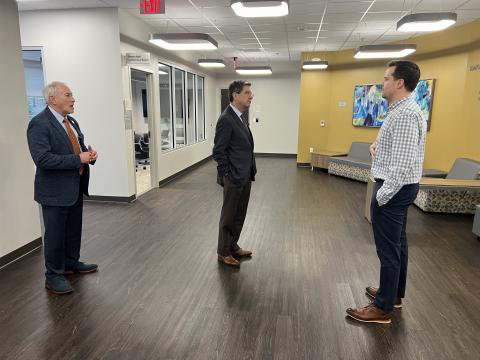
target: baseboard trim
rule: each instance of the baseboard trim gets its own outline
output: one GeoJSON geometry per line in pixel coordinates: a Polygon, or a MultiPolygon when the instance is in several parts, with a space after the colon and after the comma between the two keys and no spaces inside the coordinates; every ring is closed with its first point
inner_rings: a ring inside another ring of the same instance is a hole
{"type": "Polygon", "coordinates": [[[268,157],[285,158],[296,158],[297,156],[297,154],[278,153],[255,153],[255,156],[258,157],[268,157]]]}
{"type": "Polygon", "coordinates": [[[0,269],[18,260],[33,251],[42,246],[42,236],[36,239],[13,251],[5,255],[0,258],[0,269]]]}
{"type": "Polygon", "coordinates": [[[311,168],[311,164],[309,163],[297,163],[297,167],[300,168],[311,168]]]}
{"type": "Polygon", "coordinates": [[[212,159],[212,155],[211,155],[206,158],[197,162],[182,170],[160,181],[159,182],[159,187],[162,187],[175,180],[188,173],[202,165],[208,162],[212,159]]]}
{"type": "Polygon", "coordinates": [[[136,195],[134,194],[128,197],[107,196],[99,196],[95,195],[89,196],[84,196],[84,201],[88,201],[107,202],[126,203],[130,203],[134,201],[136,199],[136,195]]]}

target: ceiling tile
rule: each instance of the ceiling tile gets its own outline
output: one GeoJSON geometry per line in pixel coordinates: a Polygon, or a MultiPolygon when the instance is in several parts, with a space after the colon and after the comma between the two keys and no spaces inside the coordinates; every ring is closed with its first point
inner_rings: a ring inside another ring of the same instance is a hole
{"type": "Polygon", "coordinates": [[[459,18],[464,19],[472,20],[480,18],[480,9],[478,10],[456,10],[456,14],[457,13],[459,18]]]}
{"type": "MultiPolygon", "coordinates": [[[[284,17],[274,18],[244,18],[236,16],[230,6],[230,0],[166,0],[166,14],[150,15],[140,15],[138,0],[58,0],[45,0],[34,3],[19,3],[19,8],[24,11],[32,8],[47,9],[58,8],[118,6],[152,26],[159,32],[198,32],[210,34],[219,44],[219,50],[213,54],[219,57],[237,56],[247,62],[264,61],[286,61],[299,60],[303,51],[336,51],[340,49],[353,48],[365,44],[379,44],[410,38],[419,34],[407,34],[395,32],[396,22],[406,13],[424,11],[455,11],[459,14],[456,26],[480,18],[480,0],[302,0],[290,0],[290,14],[284,17]],[[260,53],[243,51],[240,49],[249,48],[259,49],[259,45],[255,35],[260,39],[265,51],[260,53]],[[318,40],[317,36],[320,23],[322,24],[318,40]],[[326,12],[322,22],[323,13],[326,5],[326,12]]],[[[186,59],[190,54],[176,53],[186,59]]]]}
{"type": "Polygon", "coordinates": [[[346,13],[353,12],[364,13],[369,7],[372,1],[344,1],[346,2],[329,3],[327,6],[327,13],[346,13]]]}
{"type": "MultiPolygon", "coordinates": [[[[458,7],[466,2],[466,0],[423,0],[414,8],[414,12],[423,11],[451,11],[457,9],[458,7]]],[[[478,3],[478,0],[471,1],[469,3],[478,3]]],[[[464,4],[467,5],[469,4],[464,4]]]]}
{"type": "Polygon", "coordinates": [[[359,22],[362,17],[363,13],[356,13],[352,12],[348,13],[331,13],[327,12],[324,21],[329,23],[334,22],[345,22],[349,23],[354,22],[359,22]]]}
{"type": "Polygon", "coordinates": [[[381,22],[391,22],[395,21],[395,22],[402,18],[405,14],[406,13],[394,12],[372,13],[368,12],[362,20],[362,22],[368,22],[372,21],[381,22]]]}
{"type": "Polygon", "coordinates": [[[322,14],[318,15],[315,15],[310,14],[306,15],[290,15],[284,18],[285,23],[290,24],[294,23],[295,24],[317,23],[318,24],[320,23],[322,18],[322,14]]]}
{"type": "Polygon", "coordinates": [[[324,12],[325,6],[325,2],[319,1],[317,2],[305,4],[296,4],[292,2],[291,3],[289,11],[289,15],[293,15],[294,16],[298,15],[315,14],[320,14],[320,15],[324,12]]]}
{"type": "Polygon", "coordinates": [[[329,31],[342,30],[346,31],[350,31],[352,30],[357,26],[358,22],[345,23],[339,22],[327,22],[322,24],[322,29],[328,30],[329,31]]]}
{"type": "Polygon", "coordinates": [[[228,6],[224,6],[222,7],[200,8],[200,13],[212,19],[227,17],[236,17],[236,16],[233,10],[228,6]]]}
{"type": "Polygon", "coordinates": [[[480,10],[480,1],[476,0],[477,1],[470,1],[464,4],[457,9],[459,10],[480,10]]]}
{"type": "MultiPolygon", "coordinates": [[[[385,1],[376,1],[372,6],[369,11],[370,12],[380,12],[401,11],[407,11],[411,9],[407,6],[408,1],[388,0],[385,1]]],[[[410,4],[412,3],[410,0],[410,4]]]]}

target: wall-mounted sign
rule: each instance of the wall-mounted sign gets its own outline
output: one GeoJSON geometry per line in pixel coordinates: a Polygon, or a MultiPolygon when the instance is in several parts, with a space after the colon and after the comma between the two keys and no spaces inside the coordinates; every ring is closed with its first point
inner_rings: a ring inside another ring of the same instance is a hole
{"type": "Polygon", "coordinates": [[[124,114],[125,130],[131,130],[132,128],[132,110],[126,110],[125,109],[124,114]]]}
{"type": "Polygon", "coordinates": [[[140,14],[164,14],[165,12],[165,1],[167,0],[140,0],[140,14]]]}
{"type": "Polygon", "coordinates": [[[470,67],[470,71],[480,71],[480,62],[479,64],[471,65],[470,67]]]}
{"type": "Polygon", "coordinates": [[[125,58],[125,64],[128,65],[150,65],[150,53],[126,53],[125,58]]]}

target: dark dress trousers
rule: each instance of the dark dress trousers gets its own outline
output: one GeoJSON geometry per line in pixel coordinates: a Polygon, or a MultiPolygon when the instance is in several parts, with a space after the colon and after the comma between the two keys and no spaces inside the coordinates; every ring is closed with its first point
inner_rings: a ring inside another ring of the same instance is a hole
{"type": "MultiPolygon", "coordinates": [[[[41,204],[45,229],[44,242],[44,250],[46,270],[46,277],[51,278],[63,274],[66,268],[73,268],[79,262],[82,226],[83,194],[88,195],[89,171],[89,164],[84,164],[83,172],[80,176],[81,161],[79,156],[75,154],[66,131],[53,114],[48,107],[30,121],[27,131],[27,138],[30,152],[36,167],[34,190],[34,200],[41,204]]],[[[88,151],[84,143],[84,137],[76,120],[68,116],[71,126],[76,131],[81,150],[88,151]]]]}
{"type": "Polygon", "coordinates": [[[377,178],[376,180],[371,203],[371,208],[372,226],[378,255],[381,264],[380,279],[380,285],[377,293],[375,297],[375,306],[385,313],[389,313],[393,311],[393,305],[396,298],[404,298],[405,296],[407,274],[408,256],[408,245],[406,231],[408,208],[415,201],[419,188],[419,183],[405,185],[393,197],[386,205],[379,206],[376,197],[377,192],[383,184],[383,180],[377,178]]]}
{"type": "Polygon", "coordinates": [[[246,215],[250,195],[251,181],[255,181],[256,168],[253,137],[247,123],[242,121],[230,105],[228,106],[218,119],[216,130],[213,152],[213,157],[217,164],[217,183],[223,187],[223,203],[219,226],[218,246],[217,253],[222,256],[229,256],[231,252],[239,249],[238,242],[246,215]]]}

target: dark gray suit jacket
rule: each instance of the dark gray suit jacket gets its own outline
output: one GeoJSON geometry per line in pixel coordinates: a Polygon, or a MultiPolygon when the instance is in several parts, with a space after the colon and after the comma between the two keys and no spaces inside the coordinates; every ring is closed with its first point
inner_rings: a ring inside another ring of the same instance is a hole
{"type": "Polygon", "coordinates": [[[217,164],[217,183],[223,186],[223,181],[225,175],[230,181],[237,185],[243,185],[249,180],[254,181],[257,170],[254,153],[254,142],[250,129],[245,126],[230,105],[224,111],[219,118],[216,127],[213,152],[213,157],[217,164]]]}
{"type": "MultiPolygon", "coordinates": [[[[81,164],[80,157],[74,153],[71,143],[65,130],[47,107],[30,121],[27,131],[27,139],[31,155],[36,166],[36,170],[34,190],[34,200],[45,206],[70,206],[76,203],[80,190],[88,196],[89,170],[88,164],[84,165],[83,173],[80,177],[79,171],[81,164]]],[[[89,151],[84,143],[84,137],[76,120],[69,116],[68,117],[72,126],[78,134],[78,138],[82,151],[89,151]]]]}

